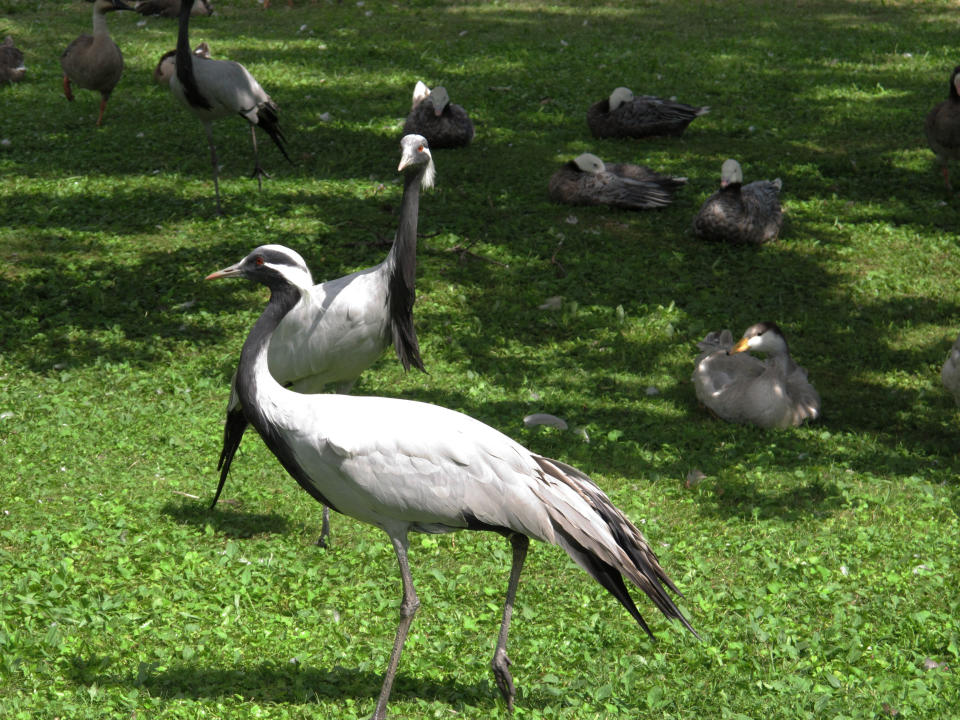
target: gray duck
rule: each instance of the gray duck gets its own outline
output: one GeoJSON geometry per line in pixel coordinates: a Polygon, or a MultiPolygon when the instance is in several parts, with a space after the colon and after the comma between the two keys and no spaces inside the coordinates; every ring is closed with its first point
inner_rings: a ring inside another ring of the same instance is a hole
{"type": "Polygon", "coordinates": [[[60,61],[64,74],[63,81],[64,93],[68,101],[73,101],[71,82],[81,88],[99,91],[101,95],[101,100],[97,126],[101,126],[107,102],[114,88],[121,78],[123,69],[123,58],[120,50],[109,34],[106,22],[106,13],[121,10],[134,10],[121,0],[87,0],[93,3],[93,35],[82,34],[71,43],[61,55],[60,61]]]}
{"type": "Polygon", "coordinates": [[[737,244],[760,244],[774,239],[778,236],[782,223],[782,211],[778,196],[783,184],[779,178],[772,181],[756,181],[743,186],[742,168],[736,160],[728,159],[722,164],[720,189],[704,202],[694,220],[693,227],[695,233],[700,239],[737,244]]]}
{"type": "Polygon", "coordinates": [[[941,370],[941,379],[944,386],[951,394],[958,405],[960,405],[960,337],[958,337],[951,348],[950,352],[941,370]]]}
{"type": "Polygon", "coordinates": [[[729,422],[752,424],[767,428],[788,428],[819,417],[820,397],[807,378],[807,371],[793,360],[782,332],[775,322],[763,322],[750,326],[736,345],[729,330],[711,332],[698,344],[701,354],[697,357],[692,378],[698,400],[718,417],[729,422]],[[765,353],[769,356],[763,360],[748,354],[746,349],[765,353]]]}
{"type": "Polygon", "coordinates": [[[960,159],[960,91],[960,65],[953,70],[950,80],[948,98],[931,109],[926,118],[924,129],[929,146],[937,156],[941,165],[941,170],[947,190],[952,192],[952,186],[949,178],[948,161],[960,159]]]}
{"type": "Polygon", "coordinates": [[[628,209],[650,209],[668,206],[673,201],[674,193],[687,182],[687,178],[665,176],[643,166],[625,163],[605,164],[596,154],[584,153],[565,164],[553,174],[549,182],[548,190],[550,198],[557,202],[576,205],[603,205],[628,209]]]}
{"type": "Polygon", "coordinates": [[[403,135],[418,134],[426,138],[432,149],[460,147],[468,145],[474,137],[474,126],[465,109],[459,105],[450,102],[449,94],[444,87],[439,86],[431,90],[422,81],[418,81],[413,92],[412,107],[403,126],[403,135]]]}
{"type": "Polygon", "coordinates": [[[635,96],[627,87],[617,87],[607,99],[594,103],[587,111],[587,123],[593,135],[599,138],[642,138],[654,136],[681,136],[692,121],[710,110],[707,106],[698,107],[653,96],[635,96]]]}
{"type": "Polygon", "coordinates": [[[7,36],[0,45],[0,83],[8,82],[10,83],[22,80],[26,72],[23,53],[15,46],[12,36],[7,36]]]}

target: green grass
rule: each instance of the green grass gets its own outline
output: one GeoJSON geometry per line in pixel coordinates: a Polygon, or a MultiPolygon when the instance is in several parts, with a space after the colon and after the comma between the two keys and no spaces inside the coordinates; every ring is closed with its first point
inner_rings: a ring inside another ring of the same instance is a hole
{"type": "MultiPolygon", "coordinates": [[[[955,715],[960,690],[958,409],[939,385],[939,369],[960,326],[959,200],[947,196],[921,130],[925,112],[945,97],[960,20],[950,2],[659,3],[499,2],[275,2],[266,12],[252,0],[220,0],[215,17],[195,20],[191,39],[246,65],[278,102],[295,167],[260,136],[263,164],[274,175],[256,192],[248,130],[239,118],[216,124],[225,217],[217,217],[203,128],[150,79],[159,54],[175,45],[175,22],[120,13],[108,18],[127,65],[101,129],[94,128],[98,97],[80,89],[73,105],[62,99],[58,53],[90,23],[87,3],[0,1],[0,37],[12,33],[27,56],[28,80],[0,90],[0,712],[2,718],[354,718],[372,713],[398,615],[401,583],[384,534],[335,514],[332,550],[315,548],[321,510],[283,471],[255,435],[245,441],[220,507],[209,513],[228,382],[245,333],[266,302],[262,288],[201,280],[263,242],[281,242],[302,252],[320,280],[379,262],[398,220],[398,133],[416,79],[446,86],[477,122],[477,140],[466,150],[435,152],[438,187],[422,196],[416,319],[428,375],[404,373],[389,355],[362,377],[354,392],[423,399],[461,410],[591,474],[641,527],[685,596],[682,606],[704,639],[699,642],[640,602],[658,637],[651,643],[614,600],[555,548],[535,544],[521,583],[509,648],[518,689],[516,718],[945,718],[955,715]],[[773,433],[717,422],[697,406],[689,379],[697,342],[708,330],[776,319],[823,398],[823,417],[805,428],[773,433]],[[691,178],[671,208],[646,214],[560,207],[546,200],[546,180],[560,162],[588,149],[609,161],[634,161],[691,178]],[[705,246],[690,235],[690,221],[730,155],[740,159],[747,180],[782,177],[787,220],[781,240],[760,249],[705,246]],[[585,127],[585,108],[620,84],[713,107],[678,140],[594,141],[585,127]],[[590,436],[522,427],[528,412],[554,412],[590,436]],[[565,298],[560,312],[537,309],[556,294],[565,298]],[[687,488],[693,468],[707,478],[687,488]]],[[[394,718],[507,717],[489,668],[510,561],[509,545],[494,535],[414,536],[411,558],[421,600],[390,706],[394,718]]]]}

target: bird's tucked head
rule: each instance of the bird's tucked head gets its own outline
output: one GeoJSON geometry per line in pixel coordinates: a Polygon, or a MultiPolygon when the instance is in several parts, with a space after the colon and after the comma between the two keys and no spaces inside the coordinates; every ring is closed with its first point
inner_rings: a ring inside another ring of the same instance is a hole
{"type": "Polygon", "coordinates": [[[622,86],[613,90],[609,98],[609,110],[614,111],[622,104],[631,102],[634,98],[632,91],[628,88],[622,86]]]}
{"type": "Polygon", "coordinates": [[[580,171],[592,174],[596,174],[602,172],[605,168],[604,162],[597,156],[591,153],[583,153],[575,158],[572,162],[580,171]]]}
{"type": "Polygon", "coordinates": [[[439,86],[430,91],[428,98],[433,107],[435,116],[439,117],[450,102],[449,94],[444,86],[439,86]]]}
{"type": "Polygon", "coordinates": [[[721,170],[721,176],[720,187],[723,188],[733,184],[741,184],[743,180],[742,168],[737,160],[733,159],[727,159],[723,164],[721,170]]]}
{"type": "Polygon", "coordinates": [[[779,326],[775,322],[767,321],[754,324],[745,331],[743,336],[731,350],[731,353],[741,352],[749,349],[770,354],[780,354],[788,351],[786,340],[779,326]]]}
{"type": "Polygon", "coordinates": [[[426,188],[432,187],[435,179],[435,169],[428,143],[425,137],[415,134],[410,134],[403,137],[400,142],[402,155],[398,168],[398,172],[413,171],[422,171],[421,187],[426,188]]]}
{"type": "Polygon", "coordinates": [[[205,279],[233,278],[240,277],[263,284],[273,289],[287,285],[291,285],[302,290],[309,289],[313,284],[312,276],[303,258],[296,252],[282,245],[268,244],[256,248],[241,261],[209,275],[205,279]]]}

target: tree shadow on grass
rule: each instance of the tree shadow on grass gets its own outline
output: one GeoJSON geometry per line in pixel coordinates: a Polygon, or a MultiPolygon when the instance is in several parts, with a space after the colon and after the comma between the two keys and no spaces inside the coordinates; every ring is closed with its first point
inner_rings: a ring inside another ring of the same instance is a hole
{"type": "Polygon", "coordinates": [[[192,525],[202,532],[208,524],[219,534],[233,538],[248,538],[256,536],[287,533],[290,529],[290,523],[286,518],[275,513],[255,513],[223,508],[221,503],[211,510],[206,500],[180,503],[166,502],[159,511],[183,525],[192,525]]]}

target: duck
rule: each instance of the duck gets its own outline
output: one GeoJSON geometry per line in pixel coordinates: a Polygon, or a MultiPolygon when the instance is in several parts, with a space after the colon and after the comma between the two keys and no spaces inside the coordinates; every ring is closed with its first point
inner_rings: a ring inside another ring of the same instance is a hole
{"type": "Polygon", "coordinates": [[[751,325],[735,345],[730,330],[712,331],[698,344],[701,354],[697,357],[692,378],[697,399],[715,415],[728,422],[751,424],[766,428],[785,428],[798,426],[808,420],[815,420],[820,414],[820,396],[808,380],[807,371],[795,362],[791,356],[783,332],[775,322],[768,321],[751,325]],[[764,361],[747,353],[747,349],[768,354],[764,361]]]}
{"type": "MultiPolygon", "coordinates": [[[[144,16],[159,16],[169,18],[177,18],[180,12],[181,4],[181,0],[139,0],[134,7],[135,11],[144,16]]],[[[213,7],[209,0],[198,0],[193,6],[191,10],[191,15],[196,16],[208,16],[213,14],[213,7]]]]}
{"type": "Polygon", "coordinates": [[[433,149],[463,147],[471,142],[475,133],[474,126],[465,109],[459,105],[450,102],[448,91],[442,86],[438,86],[431,90],[423,81],[417,81],[412,98],[412,107],[403,126],[403,135],[417,134],[425,137],[433,149]]]}
{"type": "Polygon", "coordinates": [[[657,136],[681,136],[692,121],[710,111],[709,106],[694,106],[672,100],[646,95],[636,97],[628,87],[618,87],[613,90],[608,98],[596,102],[587,110],[587,123],[593,135],[598,138],[643,138],[657,136]]]}
{"type": "MultiPolygon", "coordinates": [[[[175,74],[176,64],[176,49],[165,52],[161,57],[153,73],[154,80],[160,85],[168,88],[170,79],[175,74]]],[[[211,55],[210,46],[205,42],[201,42],[193,51],[194,56],[210,59],[211,55]]]]}
{"type": "Polygon", "coordinates": [[[781,229],[783,219],[779,196],[783,182],[778,178],[772,181],[762,180],[743,185],[743,173],[740,164],[734,159],[728,159],[722,164],[720,189],[704,202],[694,220],[693,227],[694,233],[703,240],[743,244],[760,244],[776,239],[781,229]]]}
{"type": "Polygon", "coordinates": [[[635,210],[665,207],[673,201],[674,193],[687,182],[687,178],[662,175],[644,166],[626,163],[605,163],[597,156],[591,153],[583,153],[565,164],[552,175],[548,187],[549,197],[556,202],[577,205],[602,205],[635,210]]]}
{"type": "Polygon", "coordinates": [[[960,405],[960,335],[951,348],[951,349],[941,371],[941,378],[943,386],[949,391],[958,405],[960,405]]]}
{"type": "Polygon", "coordinates": [[[24,55],[15,45],[12,36],[6,36],[4,40],[0,45],[0,83],[11,83],[21,81],[25,75],[26,71],[26,67],[24,63],[24,55]]]}
{"type": "Polygon", "coordinates": [[[953,71],[950,78],[948,98],[931,109],[926,117],[924,129],[929,146],[939,159],[941,166],[941,171],[947,191],[952,192],[952,185],[949,178],[948,161],[960,159],[960,64],[953,71]]]}
{"type": "Polygon", "coordinates": [[[120,0],[87,0],[93,3],[93,35],[82,34],[73,41],[61,55],[60,62],[64,73],[63,80],[64,93],[68,101],[74,101],[71,83],[85,89],[99,91],[101,95],[101,102],[96,126],[101,127],[108,99],[122,76],[123,66],[123,57],[119,48],[109,35],[105,15],[110,12],[134,9],[120,0]]]}

